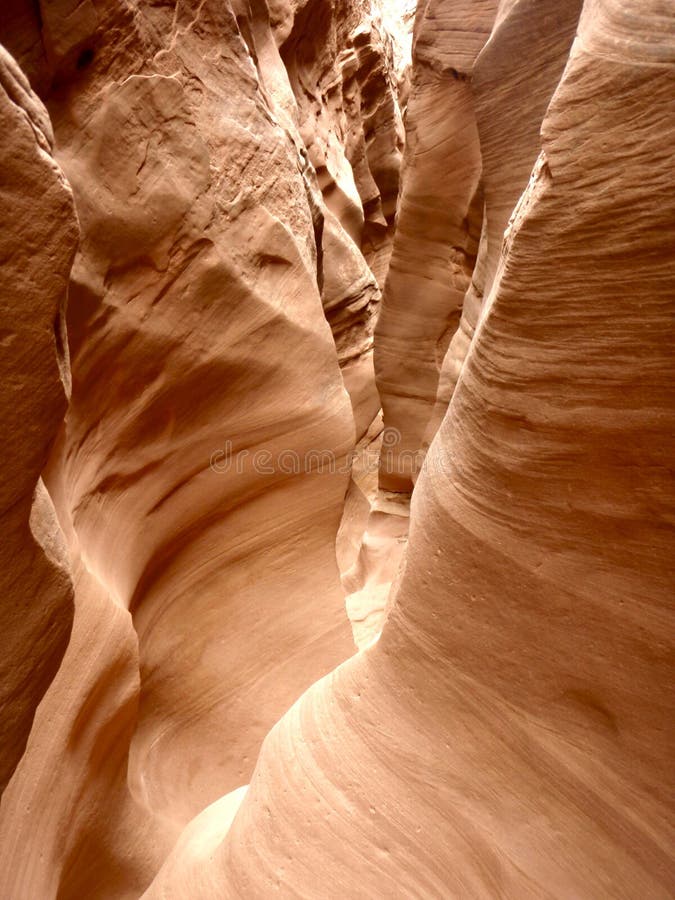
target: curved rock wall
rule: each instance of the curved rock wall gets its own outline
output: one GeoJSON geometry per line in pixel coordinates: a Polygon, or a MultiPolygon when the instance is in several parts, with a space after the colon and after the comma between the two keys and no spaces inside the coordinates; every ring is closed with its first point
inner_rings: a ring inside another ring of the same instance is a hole
{"type": "Polygon", "coordinates": [[[526,186],[540,147],[539,131],[543,117],[566,63],[581,9],[581,0],[542,2],[504,0],[499,6],[496,22],[489,40],[477,58],[471,78],[473,100],[478,127],[482,167],[481,176],[483,195],[483,231],[471,283],[464,297],[459,325],[450,343],[441,368],[434,412],[427,426],[424,444],[429,445],[446,411],[477,324],[483,299],[489,292],[502,252],[504,233],[515,205],[526,186]]]}
{"type": "Polygon", "coordinates": [[[488,38],[497,4],[491,0],[452,3],[431,0],[418,6],[413,43],[413,73],[406,115],[406,144],[401,197],[395,238],[375,340],[375,372],[384,415],[384,427],[398,444],[380,462],[380,486],[387,491],[409,492],[421,462],[424,433],[434,407],[441,363],[451,337],[457,328],[464,295],[468,287],[478,247],[482,202],[480,190],[481,158],[470,78],[475,59],[488,38]]]}
{"type": "Polygon", "coordinates": [[[52,101],[53,117],[62,135],[61,157],[73,185],[82,221],[83,248],[76,264],[72,302],[73,390],[57,471],[84,564],[117,603],[133,613],[142,673],[140,712],[130,760],[131,789],[151,810],[181,824],[218,795],[246,781],[263,734],[302,689],[352,651],[333,548],[347,481],[344,463],[353,443],[353,423],[317,289],[314,232],[302,160],[268,105],[237,23],[227,7],[205,4],[174,21],[139,19],[136,72],[109,83],[107,67],[52,101]],[[322,453],[332,454],[335,469],[320,471],[322,453]],[[149,53],[143,42],[162,34],[149,53]]]}
{"type": "Polygon", "coordinates": [[[0,485],[0,519],[3,537],[0,546],[0,591],[3,599],[0,617],[3,651],[0,663],[0,793],[5,786],[23,752],[36,707],[57,670],[68,641],[73,615],[73,595],[65,547],[57,526],[52,504],[40,478],[53,440],[66,408],[70,377],[63,318],[69,273],[77,244],[78,232],[71,191],[53,156],[53,133],[47,112],[11,56],[0,47],[0,122],[4,138],[0,145],[0,212],[3,224],[0,245],[0,422],[2,427],[4,476],[0,485]]]}
{"type": "Polygon", "coordinates": [[[667,479],[667,435],[673,427],[669,330],[675,281],[675,210],[668,193],[673,155],[662,139],[672,109],[675,25],[657,1],[636,4],[588,0],[563,78],[543,121],[541,154],[511,223],[505,252],[449,411],[433,444],[414,493],[408,561],[392,611],[379,642],[312,687],[267,736],[249,791],[227,832],[214,837],[207,861],[188,851],[170,858],[148,897],[339,896],[669,897],[672,891],[672,657],[669,569],[673,491],[667,479]],[[200,864],[196,893],[189,874],[200,864]]]}
{"type": "Polygon", "coordinates": [[[367,260],[378,277],[384,277],[396,206],[403,134],[397,95],[396,72],[392,39],[383,28],[381,14],[376,3],[350,0],[307,0],[286,13],[286,20],[276,25],[275,32],[298,106],[299,126],[310,159],[316,171],[326,204],[357,247],[364,249],[367,260]]]}
{"type": "Polygon", "coordinates": [[[398,32],[393,39],[384,29],[378,3],[349,0],[309,0],[296,6],[275,5],[272,15],[273,29],[297,105],[295,120],[322,193],[318,210],[323,221],[320,268],[323,305],[334,336],[345,381],[351,397],[356,420],[357,438],[362,436],[381,408],[373,373],[373,333],[380,301],[379,284],[383,283],[391,250],[398,192],[403,130],[399,108],[395,51],[400,54],[406,35],[398,32]]]}
{"type": "Polygon", "coordinates": [[[388,43],[382,8],[364,3],[83,2],[9,0],[0,33],[50,108],[59,163],[70,180],[81,227],[79,253],[72,195],[54,159],[49,118],[9,56],[0,55],[3,233],[2,417],[9,434],[2,559],[10,644],[1,678],[4,790],[0,812],[0,894],[13,900],[52,898],[485,897],[668,898],[673,886],[671,581],[673,488],[668,450],[673,428],[671,345],[675,269],[672,141],[675,19],[660,0],[586,0],[578,23],[579,3],[428,0],[418,6],[401,203],[376,345],[385,427],[382,433],[368,360],[381,271],[392,236],[401,53],[388,43]],[[69,374],[61,308],[70,272],[68,334],[73,397],[62,425],[69,374]],[[358,641],[367,647],[355,656],[336,563],[336,542],[358,641]],[[412,495],[409,545],[404,558],[408,500],[425,445],[442,417],[412,495]],[[458,337],[444,353],[464,303],[458,337]]]}
{"type": "Polygon", "coordinates": [[[304,689],[354,651],[335,559],[335,540],[348,481],[355,426],[319,292],[315,187],[290,116],[294,101],[268,25],[258,9],[243,18],[220,3],[131,6],[112,0],[96,9],[80,5],[64,29],[64,5],[44,3],[42,82],[51,84],[48,102],[59,143],[59,159],[72,183],[82,228],[82,242],[72,275],[68,321],[73,373],[73,396],[47,475],[76,570],[76,620],[70,649],[39,715],[22,766],[4,798],[2,856],[10,895],[25,888],[33,896],[139,896],[182,826],[213,799],[247,782],[264,733],[304,689]],[[43,817],[32,812],[47,795],[52,799],[43,817]]]}

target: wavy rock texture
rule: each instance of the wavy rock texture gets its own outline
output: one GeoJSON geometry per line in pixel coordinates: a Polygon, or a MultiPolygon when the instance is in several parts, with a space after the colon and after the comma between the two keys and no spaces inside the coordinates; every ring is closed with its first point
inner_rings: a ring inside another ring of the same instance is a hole
{"type": "Polygon", "coordinates": [[[671,332],[675,279],[672,123],[675,110],[675,16],[662,0],[585,0],[580,22],[578,0],[428,0],[418,6],[401,203],[395,234],[393,216],[399,160],[398,108],[408,102],[402,36],[387,36],[385,10],[362,0],[252,3],[8,0],[0,33],[48,106],[55,126],[58,168],[47,114],[10,58],[0,54],[2,246],[2,416],[9,438],[3,491],[5,630],[1,775],[11,776],[0,805],[0,896],[15,900],[262,898],[669,898],[675,888],[673,792],[673,484],[668,453],[673,427],[671,332]],[[375,411],[370,345],[381,280],[393,235],[395,242],[376,345],[385,428],[375,411]],[[68,337],[73,397],[61,428],[69,377],[62,307],[70,271],[68,337]],[[444,413],[412,496],[407,553],[408,500],[426,442],[444,413]],[[445,353],[467,287],[458,343],[445,353]],[[355,656],[337,563],[361,652],[355,656]]]}
{"type": "Polygon", "coordinates": [[[479,181],[481,161],[470,76],[477,53],[488,35],[496,4],[491,3],[442,4],[423,4],[418,9],[414,52],[415,62],[406,118],[406,156],[396,237],[376,332],[375,348],[376,378],[385,419],[379,466],[379,491],[374,493],[357,560],[343,575],[349,612],[358,645],[363,647],[379,633],[388,607],[388,599],[406,550],[410,492],[426,449],[445,411],[438,389],[444,351],[462,313],[462,301],[474,265],[483,201],[479,181]],[[452,172],[451,177],[438,179],[441,171],[452,172]]]}
{"type": "MultiPolygon", "coordinates": [[[[282,5],[273,9],[273,29],[297,101],[299,130],[322,192],[318,204],[323,220],[321,264],[323,305],[333,333],[343,375],[354,409],[357,438],[372,449],[368,432],[381,407],[373,370],[373,335],[380,299],[379,284],[383,283],[391,252],[398,194],[403,130],[399,108],[407,40],[405,15],[390,32],[384,28],[385,9],[376,4],[311,0],[292,9],[282,5]]],[[[368,642],[379,629],[391,577],[396,570],[407,527],[407,515],[387,519],[382,499],[366,523],[361,515],[366,499],[357,478],[353,477],[343,519],[343,532],[351,530],[350,542],[361,546],[356,567],[345,565],[343,583],[348,594],[347,607],[357,643],[368,642]]]]}
{"type": "Polygon", "coordinates": [[[345,500],[345,509],[337,541],[338,561],[342,575],[342,583],[346,593],[346,606],[357,646],[361,648],[369,645],[379,634],[388,610],[392,587],[404,562],[408,533],[410,506],[410,494],[384,491],[378,487],[378,475],[384,455],[397,452],[397,443],[390,443],[392,431],[384,432],[381,413],[362,440],[357,445],[352,466],[352,481],[345,500]]]}
{"type": "Polygon", "coordinates": [[[261,10],[238,16],[224,3],[131,6],[112,0],[100,6],[45,3],[42,11],[44,56],[33,77],[52,84],[49,106],[59,143],[59,158],[71,181],[82,226],[82,243],[73,272],[68,320],[74,395],[47,476],[76,570],[76,615],[73,639],[56,681],[47,695],[3,810],[2,870],[7,874],[7,896],[139,896],[183,826],[209,803],[248,780],[264,733],[305,688],[354,651],[335,556],[335,540],[348,481],[355,426],[317,284],[315,191],[298,132],[292,133],[293,94],[261,10]]]}
{"type": "Polygon", "coordinates": [[[362,437],[381,407],[373,372],[373,332],[380,299],[378,280],[383,284],[393,237],[403,137],[403,128],[399,109],[396,61],[407,36],[398,32],[393,40],[384,29],[379,4],[352,0],[309,0],[294,7],[279,4],[272,11],[273,29],[297,105],[296,121],[310,162],[315,171],[321,191],[319,210],[323,220],[321,266],[323,306],[332,329],[347,388],[351,396],[356,419],[357,437],[362,437]]]}
{"type": "MultiPolygon", "coordinates": [[[[251,785],[223,841],[200,858],[199,883],[188,880],[196,856],[185,840],[183,857],[170,859],[171,881],[158,880],[146,897],[481,897],[670,897],[673,889],[672,724],[673,633],[668,572],[672,544],[673,488],[667,474],[667,437],[673,426],[669,329],[675,293],[675,211],[669,187],[673,163],[671,143],[663,141],[673,114],[675,21],[659,1],[588,0],[566,70],[542,124],[542,152],[509,229],[506,249],[447,416],[434,440],[414,494],[407,566],[380,641],[313,686],[267,736],[251,785]]],[[[203,840],[215,841],[211,822],[203,840]]]]}
{"type": "Polygon", "coordinates": [[[68,641],[73,615],[73,594],[65,548],[49,498],[40,479],[51,444],[65,412],[70,379],[62,318],[70,269],[77,245],[78,231],[71,190],[53,157],[53,135],[47,112],[10,55],[0,47],[0,117],[3,139],[0,149],[0,212],[3,224],[0,241],[0,420],[2,424],[4,476],[0,485],[0,521],[3,535],[0,547],[0,590],[3,600],[0,622],[4,650],[0,662],[0,793],[5,786],[23,752],[36,707],[57,670],[68,641]]]}
{"type": "Polygon", "coordinates": [[[25,753],[3,796],[0,811],[0,880],[3,898],[138,898],[159,868],[175,840],[176,824],[153,815],[144,803],[137,801],[128,784],[129,750],[138,719],[139,673],[138,640],[129,613],[111,600],[99,584],[77,560],[74,573],[76,608],[72,635],[62,665],[38,709],[25,753]]]}
{"type": "Polygon", "coordinates": [[[365,647],[378,637],[389,608],[390,595],[403,562],[408,536],[410,508],[409,497],[404,494],[391,494],[377,490],[370,504],[368,517],[357,557],[353,565],[344,573],[342,581],[347,593],[347,610],[354,632],[355,640],[359,648],[365,647]]]}
{"type": "Polygon", "coordinates": [[[479,137],[482,167],[481,178],[484,200],[481,242],[470,286],[463,300],[460,323],[449,345],[440,373],[435,410],[426,428],[425,445],[430,443],[446,411],[477,324],[483,299],[489,293],[501,255],[504,233],[515,205],[526,186],[540,147],[539,131],[543,117],[566,63],[581,9],[581,0],[550,1],[504,0],[500,3],[494,27],[489,40],[478,56],[472,72],[471,84],[479,137]]]}
{"type": "Polygon", "coordinates": [[[389,450],[383,443],[382,416],[378,415],[362,440],[357,444],[352,465],[352,480],[345,501],[345,507],[336,545],[338,561],[346,594],[346,606],[357,646],[361,648],[367,646],[378,636],[388,609],[392,585],[403,563],[408,534],[410,495],[380,491],[378,487],[378,473],[381,456],[389,450]]]}
{"type": "MultiPolygon", "coordinates": [[[[383,29],[379,5],[351,0],[307,0],[293,9],[293,18],[285,9],[286,18],[276,26],[276,35],[298,106],[300,130],[310,159],[317,173],[325,202],[346,233],[359,248],[363,248],[373,271],[382,278],[385,273],[397,200],[403,133],[397,95],[396,70],[392,37],[383,29]]],[[[405,35],[396,35],[399,44],[405,40],[405,35]]]]}
{"type": "Polygon", "coordinates": [[[406,141],[403,180],[396,234],[375,338],[375,372],[386,428],[399,446],[381,462],[380,486],[387,491],[410,491],[421,462],[424,432],[434,407],[441,364],[449,341],[458,325],[464,295],[468,287],[478,248],[482,202],[479,186],[481,159],[470,77],[476,57],[489,36],[497,5],[493,0],[453,3],[431,0],[418,6],[413,45],[413,74],[406,116],[406,141]]]}

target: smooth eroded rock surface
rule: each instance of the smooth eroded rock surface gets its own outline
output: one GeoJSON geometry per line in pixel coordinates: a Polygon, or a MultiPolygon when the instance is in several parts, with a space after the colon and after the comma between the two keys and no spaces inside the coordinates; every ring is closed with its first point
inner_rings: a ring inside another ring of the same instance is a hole
{"type": "Polygon", "coordinates": [[[376,332],[375,372],[383,409],[385,430],[391,436],[392,451],[380,464],[380,486],[388,491],[410,492],[423,457],[425,430],[434,408],[440,368],[450,338],[456,329],[478,250],[482,209],[480,148],[471,85],[471,72],[478,53],[489,36],[497,4],[491,0],[453,3],[434,0],[418,6],[413,45],[413,72],[406,116],[406,144],[398,223],[376,332]]]}
{"type": "Polygon", "coordinates": [[[0,406],[5,440],[0,564],[6,649],[0,668],[0,896],[9,900],[236,900],[361,898],[668,899],[675,888],[673,792],[673,424],[675,15],[663,0],[422,0],[417,8],[410,70],[410,2],[377,0],[149,0],[7,0],[0,22],[0,75],[0,196],[5,220],[0,241],[0,406]]]}
{"type": "Polygon", "coordinates": [[[441,368],[434,412],[426,427],[425,443],[430,443],[446,412],[479,318],[483,299],[489,293],[502,253],[504,233],[515,205],[526,186],[540,147],[539,135],[541,122],[566,63],[581,9],[581,0],[539,2],[504,0],[499,6],[492,34],[476,60],[471,79],[473,99],[478,128],[482,166],[483,226],[478,254],[470,285],[464,297],[459,324],[450,342],[441,368]]]}
{"type": "MultiPolygon", "coordinates": [[[[672,892],[672,641],[669,570],[673,497],[666,456],[672,417],[669,323],[672,318],[674,211],[668,192],[673,156],[662,140],[673,107],[673,24],[657,1],[635,5],[587,2],[570,58],[542,125],[542,152],[510,228],[506,250],[447,416],[430,450],[413,497],[407,566],[381,639],[307,692],[267,737],[248,793],[200,884],[198,896],[346,896],[669,897],[672,892]]],[[[195,896],[177,871],[168,894],[160,883],[147,896],[195,896]]]]}
{"type": "Polygon", "coordinates": [[[3,476],[0,486],[0,590],[3,608],[0,616],[3,650],[0,666],[0,792],[5,786],[23,752],[36,707],[57,670],[68,642],[73,614],[73,594],[66,551],[49,498],[40,478],[51,444],[66,409],[70,378],[63,320],[69,273],[77,244],[78,230],[71,191],[53,155],[53,135],[47,112],[12,57],[0,47],[0,124],[3,136],[0,146],[0,213],[3,223],[0,238],[0,420],[3,437],[3,476]]]}

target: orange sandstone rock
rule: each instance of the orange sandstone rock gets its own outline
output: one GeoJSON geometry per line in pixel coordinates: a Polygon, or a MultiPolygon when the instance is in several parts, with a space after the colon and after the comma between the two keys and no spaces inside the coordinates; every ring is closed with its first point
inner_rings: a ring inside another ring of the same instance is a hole
{"type": "Polygon", "coordinates": [[[11,56],[0,47],[0,214],[3,222],[0,243],[0,416],[3,438],[3,476],[0,486],[0,520],[1,524],[0,569],[2,656],[0,663],[0,792],[7,782],[24,749],[36,707],[57,670],[68,641],[72,620],[72,591],[66,551],[49,498],[39,477],[65,410],[70,384],[64,317],[68,277],[79,233],[70,189],[53,156],[53,135],[47,112],[11,56]]]}
{"type": "MultiPolygon", "coordinates": [[[[663,137],[673,111],[675,22],[658,1],[588,0],[566,69],[542,123],[542,151],[509,230],[507,244],[449,411],[431,448],[414,492],[407,565],[381,640],[309,689],[265,740],[252,783],[226,835],[201,868],[197,897],[449,897],[670,897],[673,886],[672,680],[673,670],[671,583],[673,493],[668,456],[673,420],[670,328],[675,294],[675,211],[671,194],[672,148],[663,137]]],[[[159,882],[146,897],[196,897],[186,878],[192,856],[174,863],[170,889],[159,882]]]]}
{"type": "Polygon", "coordinates": [[[503,0],[499,7],[496,21],[490,38],[476,60],[471,81],[480,142],[484,207],[483,229],[478,256],[470,285],[464,298],[459,326],[453,336],[442,364],[434,413],[427,426],[425,440],[427,446],[436,432],[448,406],[477,324],[484,296],[488,294],[501,257],[505,230],[514,207],[526,187],[540,147],[539,133],[542,120],[566,63],[581,9],[581,0],[541,2],[503,0]]]}
{"type": "Polygon", "coordinates": [[[489,35],[497,4],[488,0],[450,4],[435,0],[418,6],[413,45],[413,73],[406,115],[406,145],[396,234],[375,336],[375,373],[383,408],[385,429],[398,437],[398,448],[381,462],[379,483],[384,490],[409,492],[421,462],[425,430],[434,407],[441,364],[449,341],[455,331],[477,253],[482,203],[479,187],[481,157],[470,79],[474,61],[489,35]]]}
{"type": "Polygon", "coordinates": [[[48,102],[58,139],[60,162],[71,180],[82,228],[82,243],[73,269],[69,321],[73,376],[72,400],[47,475],[77,575],[74,636],[58,677],[43,702],[24,760],[10,787],[0,822],[0,869],[8,874],[8,896],[139,896],[184,825],[214,799],[248,781],[264,734],[306,687],[355,651],[334,552],[354,442],[353,416],[320,297],[312,185],[298,134],[289,133],[283,86],[267,91],[280,71],[269,66],[263,77],[243,33],[273,57],[273,41],[260,35],[261,20],[238,21],[230,6],[206,1],[175,8],[108,1],[88,21],[78,6],[76,32],[60,31],[58,2],[45,11],[43,35],[53,86],[48,102]]]}
{"type": "Polygon", "coordinates": [[[52,156],[50,121],[9,58],[0,56],[5,232],[2,415],[9,434],[3,557],[10,652],[4,662],[3,772],[11,777],[0,806],[0,894],[8,899],[353,897],[668,898],[673,892],[672,519],[672,325],[675,279],[672,129],[675,19],[660,0],[586,0],[568,59],[579,3],[427,0],[418,9],[403,196],[376,351],[386,430],[375,420],[369,343],[388,244],[396,165],[395,104],[378,12],[365,3],[145,3],[42,0],[40,8],[10,0],[0,32],[50,106],[61,164],[72,183],[83,236],[71,277],[68,323],[73,375],[72,401],[61,429],[68,375],[62,330],[55,327],[78,234],[69,189],[52,156]],[[402,565],[406,515],[393,520],[390,487],[403,511],[425,444],[444,413],[412,496],[409,545],[402,565]],[[335,539],[359,642],[377,635],[384,604],[389,616],[378,639],[355,657],[336,563],[335,539]],[[437,374],[470,277],[460,347],[450,346],[435,408],[437,374]],[[381,439],[380,494],[367,459],[381,439]],[[76,610],[70,643],[55,676],[70,625],[71,566],[76,610]]]}

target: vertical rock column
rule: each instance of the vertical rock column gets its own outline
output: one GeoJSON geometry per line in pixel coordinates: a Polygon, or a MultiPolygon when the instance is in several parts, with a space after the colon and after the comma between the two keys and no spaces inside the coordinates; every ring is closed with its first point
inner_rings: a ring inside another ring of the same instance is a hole
{"type": "Polygon", "coordinates": [[[383,410],[385,430],[392,432],[380,465],[380,486],[388,491],[410,492],[421,461],[425,429],[434,406],[441,363],[450,339],[456,328],[477,252],[482,204],[478,191],[481,168],[480,150],[470,80],[474,61],[488,37],[497,4],[491,0],[454,3],[433,0],[418,7],[414,33],[412,82],[406,115],[406,143],[398,221],[381,310],[375,333],[375,373],[383,410]]]}
{"type": "Polygon", "coordinates": [[[309,0],[294,7],[278,6],[274,31],[297,105],[293,115],[321,192],[317,212],[321,221],[321,251],[320,266],[323,305],[334,336],[345,383],[352,399],[358,439],[363,436],[380,409],[380,402],[375,385],[373,365],[373,333],[381,296],[376,274],[383,274],[391,247],[403,135],[397,96],[392,49],[374,15],[374,6],[361,0],[309,0]]]}
{"type": "Polygon", "coordinates": [[[483,232],[471,284],[464,298],[459,326],[451,341],[442,365],[434,413],[427,427],[425,443],[430,443],[447,409],[479,317],[483,299],[489,292],[501,256],[505,231],[515,204],[526,187],[540,147],[539,131],[543,117],[566,63],[581,9],[581,0],[546,0],[540,3],[533,0],[504,0],[500,4],[496,21],[489,40],[477,58],[471,80],[480,144],[484,206],[483,232]]]}
{"type": "Polygon", "coordinates": [[[371,497],[370,510],[355,564],[343,575],[348,607],[359,645],[366,644],[378,634],[386,614],[391,587],[404,560],[409,518],[409,495],[426,447],[431,438],[430,425],[444,351],[456,328],[474,262],[482,209],[482,193],[479,187],[481,160],[470,79],[475,58],[489,33],[496,3],[455,5],[434,3],[420,6],[416,18],[412,86],[406,116],[407,140],[397,227],[375,339],[376,378],[383,411],[384,426],[379,459],[379,490],[371,497]]]}
{"type": "Polygon", "coordinates": [[[59,158],[71,181],[82,226],[82,244],[72,274],[69,322],[73,371],[72,402],[50,463],[49,480],[77,569],[75,634],[54,688],[47,693],[25,757],[3,810],[1,871],[9,873],[8,895],[79,897],[139,896],[182,826],[210,802],[248,781],[263,735],[304,689],[354,651],[335,559],[335,540],[349,476],[349,456],[354,443],[353,417],[317,284],[317,246],[303,158],[263,83],[243,34],[253,22],[220,2],[134,6],[114,0],[97,6],[81,4],[63,29],[64,4],[43,2],[43,34],[53,87],[48,102],[58,139],[59,158]]]}

